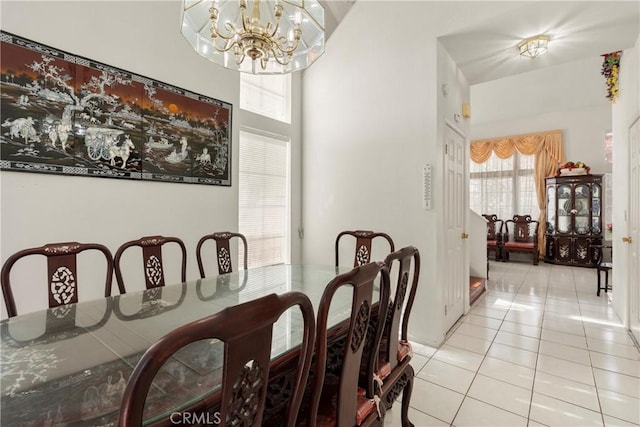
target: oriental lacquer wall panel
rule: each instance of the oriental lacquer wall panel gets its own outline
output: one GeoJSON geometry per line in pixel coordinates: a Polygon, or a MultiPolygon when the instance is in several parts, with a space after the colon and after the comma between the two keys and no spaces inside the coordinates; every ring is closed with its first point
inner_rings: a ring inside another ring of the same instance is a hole
{"type": "Polygon", "coordinates": [[[65,52],[8,33],[2,32],[0,36],[1,109],[0,114],[0,169],[4,170],[218,185],[231,185],[231,130],[232,108],[230,104],[65,52]]]}

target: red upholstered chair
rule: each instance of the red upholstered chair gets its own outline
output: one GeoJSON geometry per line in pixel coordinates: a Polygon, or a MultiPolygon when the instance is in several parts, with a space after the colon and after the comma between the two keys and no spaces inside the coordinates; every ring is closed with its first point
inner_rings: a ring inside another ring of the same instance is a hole
{"type": "Polygon", "coordinates": [[[390,303],[379,353],[378,367],[377,374],[383,382],[382,389],[382,401],[386,410],[390,409],[402,389],[403,393],[401,420],[403,427],[413,426],[408,418],[408,412],[413,383],[414,371],[410,363],[412,356],[412,352],[408,337],[408,331],[409,319],[416,294],[420,270],[420,258],[419,251],[414,246],[408,246],[388,255],[384,262],[393,278],[394,267],[398,270],[396,286],[391,291],[393,298],[390,303]]]}
{"type": "MultiPolygon", "coordinates": [[[[213,410],[218,412],[222,425],[233,426],[238,425],[261,426],[270,372],[273,325],[288,308],[296,306],[300,308],[304,322],[303,334],[298,365],[292,386],[293,390],[286,412],[286,425],[291,427],[295,425],[309,371],[312,355],[315,331],[313,306],[306,295],[298,292],[291,292],[280,295],[273,294],[229,308],[205,318],[195,321],[171,331],[148,349],[137,364],[129,379],[123,398],[119,415],[119,427],[140,427],[143,423],[143,414],[146,400],[156,376],[164,364],[177,352],[189,344],[199,341],[217,339],[224,345],[221,387],[204,396],[194,404],[188,404],[181,411],[195,414],[206,414],[213,410]]],[[[164,425],[171,425],[169,415],[158,423],[164,425]]],[[[220,375],[218,370],[213,370],[209,375],[220,375]]],[[[163,384],[155,384],[161,389],[163,384]]]]}
{"type": "Polygon", "coordinates": [[[22,250],[10,256],[5,262],[0,273],[2,290],[7,310],[8,317],[17,316],[17,311],[10,278],[12,266],[20,259],[28,256],[39,255],[47,257],[47,277],[46,284],[48,291],[49,308],[78,302],[78,288],[77,255],[81,252],[89,250],[96,250],[102,253],[106,260],[106,275],[104,287],[104,296],[107,297],[111,295],[114,262],[111,253],[108,248],[100,244],[90,243],[67,242],[49,244],[39,247],[22,250]]]}
{"type": "Polygon", "coordinates": [[[504,221],[498,218],[496,214],[485,214],[481,215],[487,220],[487,258],[489,258],[490,253],[494,251],[494,257],[495,261],[501,260],[502,254],[502,232],[504,221]]]}
{"type": "Polygon", "coordinates": [[[531,253],[533,258],[533,265],[538,265],[539,260],[538,245],[538,234],[539,222],[532,219],[530,215],[514,215],[513,219],[507,220],[504,224],[505,230],[503,234],[503,260],[508,261],[510,252],[516,252],[531,253]]]}
{"type": "Polygon", "coordinates": [[[244,262],[243,266],[246,271],[247,267],[247,261],[248,253],[247,240],[243,234],[231,232],[218,232],[203,236],[199,241],[196,248],[196,254],[198,266],[201,278],[206,278],[205,273],[202,255],[202,247],[205,242],[209,240],[214,240],[216,243],[216,256],[218,268],[218,274],[223,274],[232,272],[233,270],[230,251],[230,242],[231,238],[236,237],[240,239],[244,246],[244,262]]]}
{"type": "Polygon", "coordinates": [[[372,312],[374,292],[374,280],[381,275],[378,305],[379,315],[373,325],[372,350],[379,348],[389,301],[389,277],[387,268],[383,263],[378,262],[363,265],[343,274],[336,276],[325,288],[318,311],[317,337],[308,424],[310,426],[339,426],[370,425],[379,421],[377,402],[379,396],[373,374],[377,368],[378,351],[364,351],[372,312]],[[344,344],[340,349],[338,375],[334,376],[327,367],[329,346],[328,341],[328,317],[334,295],[342,288],[351,288],[351,314],[344,344]],[[366,383],[359,387],[361,365],[366,371],[366,383]]]}
{"type": "Polygon", "coordinates": [[[357,267],[365,264],[371,262],[372,242],[375,238],[379,237],[385,239],[388,243],[390,248],[389,252],[393,252],[395,249],[394,243],[390,236],[386,233],[363,230],[357,230],[355,231],[343,231],[338,234],[335,244],[335,266],[339,266],[339,247],[340,239],[344,236],[351,236],[356,238],[354,261],[353,266],[357,267]]]}
{"type": "Polygon", "coordinates": [[[120,294],[125,294],[126,289],[122,273],[121,261],[124,251],[131,247],[136,246],[142,248],[145,284],[147,289],[165,285],[165,279],[162,252],[163,245],[170,243],[174,243],[179,246],[182,254],[181,261],[181,281],[186,282],[186,248],[182,240],[176,237],[154,236],[149,236],[127,242],[121,245],[116,252],[114,258],[114,267],[120,294]]]}

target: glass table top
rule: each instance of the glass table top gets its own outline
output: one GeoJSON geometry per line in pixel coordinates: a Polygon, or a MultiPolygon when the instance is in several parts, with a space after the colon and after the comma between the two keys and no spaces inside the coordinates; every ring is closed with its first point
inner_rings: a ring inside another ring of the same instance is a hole
{"type": "MultiPolygon", "coordinates": [[[[64,423],[76,425],[109,425],[116,422],[122,394],[131,371],[148,347],[171,330],[224,309],[268,294],[301,291],[309,297],[316,311],[326,284],[337,275],[351,269],[342,267],[299,265],[274,265],[122,295],[26,314],[0,322],[2,351],[0,360],[2,425],[45,425],[64,423]]],[[[221,345],[214,340],[195,343],[179,352],[159,373],[148,399],[146,413],[149,418],[174,410],[183,404],[215,389],[222,360],[221,345]]],[[[302,319],[298,310],[292,309],[283,314],[274,327],[272,359],[297,347],[302,339],[302,319]]],[[[334,297],[328,325],[335,326],[350,314],[350,293],[344,292],[334,297]]]]}

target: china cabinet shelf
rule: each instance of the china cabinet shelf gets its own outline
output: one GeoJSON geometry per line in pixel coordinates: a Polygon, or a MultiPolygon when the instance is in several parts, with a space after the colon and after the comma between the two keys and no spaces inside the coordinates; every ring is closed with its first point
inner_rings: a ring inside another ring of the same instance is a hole
{"type": "Polygon", "coordinates": [[[594,175],[590,174],[577,176],[559,176],[546,179],[547,219],[545,258],[545,262],[557,264],[590,267],[594,267],[597,261],[598,253],[594,245],[601,245],[603,240],[602,208],[603,204],[602,175],[594,175]]]}

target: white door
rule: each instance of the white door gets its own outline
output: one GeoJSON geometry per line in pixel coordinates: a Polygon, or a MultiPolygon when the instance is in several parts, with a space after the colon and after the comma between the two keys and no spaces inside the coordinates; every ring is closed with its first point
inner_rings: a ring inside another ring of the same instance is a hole
{"type": "Polygon", "coordinates": [[[447,123],[445,127],[445,159],[444,196],[444,217],[446,244],[444,281],[445,285],[444,293],[445,305],[445,330],[449,330],[458,319],[464,314],[465,294],[469,293],[469,278],[466,260],[464,230],[465,196],[466,192],[464,168],[465,164],[465,138],[447,123]]]}
{"type": "Polygon", "coordinates": [[[630,140],[629,149],[630,164],[629,195],[629,242],[629,270],[628,281],[630,293],[629,294],[630,329],[637,342],[640,342],[640,118],[631,126],[629,136],[630,140]]]}

